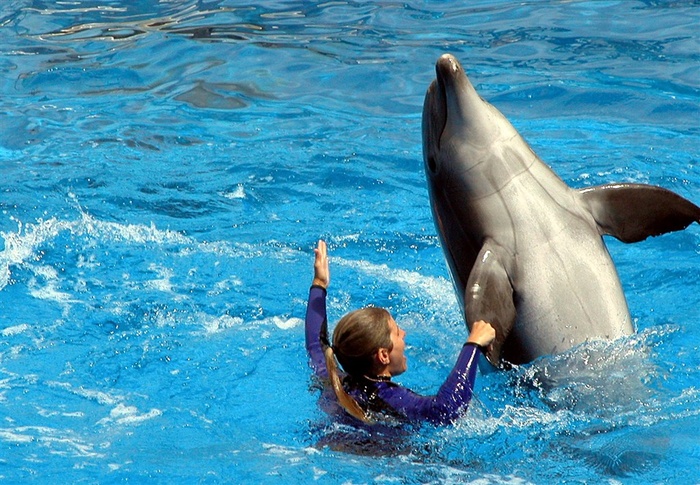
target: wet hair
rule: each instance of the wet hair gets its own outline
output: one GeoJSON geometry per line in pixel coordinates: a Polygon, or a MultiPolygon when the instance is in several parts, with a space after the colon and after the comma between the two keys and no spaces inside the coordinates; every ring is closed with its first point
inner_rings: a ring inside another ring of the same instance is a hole
{"type": "Polygon", "coordinates": [[[389,325],[390,313],[383,308],[367,307],[347,313],[338,323],[333,333],[333,343],[325,351],[326,364],[332,387],[341,406],[351,415],[364,422],[370,422],[367,412],[346,392],[341,383],[336,362],[336,357],[345,372],[354,377],[359,378],[376,375],[378,370],[378,364],[375,358],[377,351],[381,348],[385,348],[391,351],[393,347],[389,325]]]}

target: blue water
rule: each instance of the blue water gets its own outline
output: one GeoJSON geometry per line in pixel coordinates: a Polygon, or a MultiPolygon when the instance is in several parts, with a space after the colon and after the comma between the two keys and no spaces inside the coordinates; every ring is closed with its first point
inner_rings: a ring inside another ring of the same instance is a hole
{"type": "Polygon", "coordinates": [[[630,246],[608,240],[639,333],[623,341],[593,344],[507,372],[479,375],[474,403],[462,421],[447,428],[424,427],[409,436],[367,436],[336,424],[319,409],[303,346],[303,320],[316,239],[328,239],[333,277],[328,308],[333,322],[350,309],[370,303],[388,307],[408,334],[409,371],[399,381],[422,393],[434,392],[450,369],[466,334],[431,218],[422,165],[420,119],[423,97],[440,54],[450,51],[460,59],[482,95],[504,112],[540,155],[572,187],[627,180],[662,185],[700,204],[700,1],[568,1],[262,2],[245,6],[234,1],[18,0],[0,4],[0,189],[0,479],[6,482],[131,483],[694,483],[700,482],[700,225],[630,246]]]}

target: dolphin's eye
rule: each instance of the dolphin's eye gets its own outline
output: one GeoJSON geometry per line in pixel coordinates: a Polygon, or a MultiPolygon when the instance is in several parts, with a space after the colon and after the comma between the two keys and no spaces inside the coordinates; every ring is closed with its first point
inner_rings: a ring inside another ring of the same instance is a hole
{"type": "Polygon", "coordinates": [[[437,163],[434,156],[433,157],[432,155],[428,157],[427,163],[428,167],[433,174],[437,171],[437,163]]]}

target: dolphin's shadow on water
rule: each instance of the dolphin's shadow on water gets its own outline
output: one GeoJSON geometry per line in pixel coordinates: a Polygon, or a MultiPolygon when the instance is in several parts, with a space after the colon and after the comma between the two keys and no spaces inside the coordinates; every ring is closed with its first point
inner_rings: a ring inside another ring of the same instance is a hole
{"type": "Polygon", "coordinates": [[[675,417],[650,424],[616,428],[602,427],[597,429],[593,427],[568,438],[555,440],[554,444],[573,459],[583,461],[604,475],[616,477],[638,477],[647,479],[651,482],[669,481],[669,470],[675,471],[675,477],[680,478],[679,471],[696,468],[700,460],[700,454],[697,450],[697,431],[700,427],[700,415],[690,415],[680,419],[675,417]],[[690,464],[689,459],[695,463],[690,464]]]}
{"type": "Polygon", "coordinates": [[[658,467],[668,452],[670,440],[670,432],[665,433],[651,432],[647,430],[633,430],[629,429],[615,430],[604,429],[597,432],[593,430],[573,442],[562,442],[558,444],[564,451],[572,456],[583,460],[604,475],[619,477],[628,477],[642,474],[658,467]]]}

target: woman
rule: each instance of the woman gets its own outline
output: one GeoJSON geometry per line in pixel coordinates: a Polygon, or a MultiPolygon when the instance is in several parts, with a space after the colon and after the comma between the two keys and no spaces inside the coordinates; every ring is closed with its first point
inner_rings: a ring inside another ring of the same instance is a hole
{"type": "Polygon", "coordinates": [[[369,423],[390,418],[411,422],[426,421],[436,424],[447,424],[458,418],[470,401],[476,374],[478,358],[482,348],[490,345],[496,335],[492,325],[482,321],[475,322],[453,369],[435,396],[422,396],[391,381],[392,377],[399,375],[407,369],[407,360],[404,354],[405,344],[405,333],[385,309],[369,307],[348,313],[338,323],[334,331],[332,346],[327,339],[326,293],[330,278],[326,243],[320,239],[315,250],[314,277],[310,291],[305,328],[306,346],[314,372],[319,378],[330,381],[340,405],[351,415],[364,422],[369,423]],[[336,363],[336,357],[345,372],[342,382],[336,363]]]}

